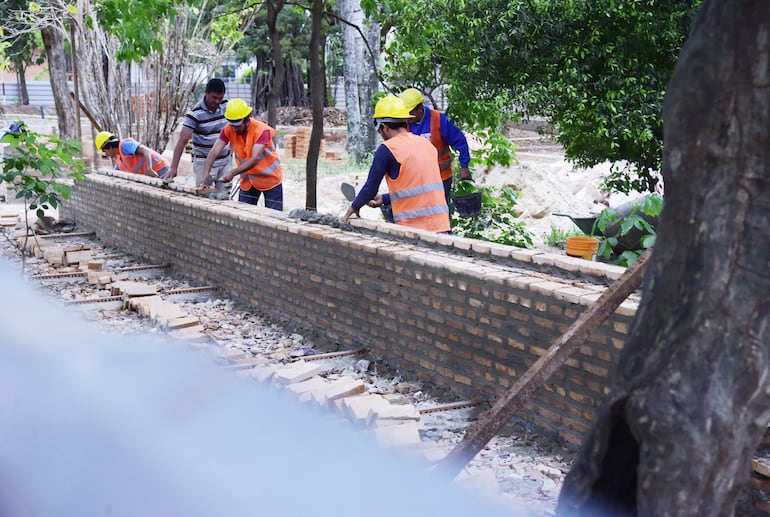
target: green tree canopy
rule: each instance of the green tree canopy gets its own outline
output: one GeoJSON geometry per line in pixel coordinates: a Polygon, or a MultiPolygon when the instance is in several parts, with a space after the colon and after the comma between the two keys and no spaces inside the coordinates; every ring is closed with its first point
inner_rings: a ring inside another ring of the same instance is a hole
{"type": "Polygon", "coordinates": [[[399,16],[388,16],[396,30],[387,50],[402,81],[415,84],[427,91],[446,84],[455,116],[482,127],[493,128],[504,119],[542,115],[551,121],[568,157],[583,167],[607,161],[628,164],[615,169],[609,183],[618,190],[652,188],[654,173],[661,169],[662,141],[661,109],[665,88],[701,0],[612,0],[606,3],[589,0],[492,0],[482,3],[459,0],[388,0],[388,9],[399,16]]]}

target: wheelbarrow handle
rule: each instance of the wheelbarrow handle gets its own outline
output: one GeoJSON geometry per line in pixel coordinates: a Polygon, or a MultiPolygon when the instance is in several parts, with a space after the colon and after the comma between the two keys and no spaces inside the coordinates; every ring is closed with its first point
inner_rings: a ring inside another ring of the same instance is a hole
{"type": "Polygon", "coordinates": [[[577,222],[573,216],[568,214],[560,213],[552,213],[552,215],[557,216],[566,217],[570,219],[571,221],[577,225],[577,222]]]}

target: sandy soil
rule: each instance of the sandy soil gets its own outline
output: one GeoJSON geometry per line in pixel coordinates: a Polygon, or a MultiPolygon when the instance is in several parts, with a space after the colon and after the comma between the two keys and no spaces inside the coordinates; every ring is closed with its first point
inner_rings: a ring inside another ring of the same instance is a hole
{"type": "MultiPolygon", "coordinates": [[[[521,192],[518,204],[522,219],[532,234],[535,246],[543,246],[545,236],[553,226],[565,230],[576,230],[575,225],[568,218],[552,215],[556,213],[565,213],[578,217],[585,217],[598,213],[606,206],[601,202],[607,199],[598,189],[602,176],[608,172],[609,166],[601,166],[590,169],[578,169],[565,160],[563,151],[557,143],[531,129],[512,130],[512,140],[520,146],[517,152],[518,162],[509,167],[496,166],[490,170],[477,170],[475,176],[478,186],[497,186],[508,185],[521,192]]],[[[347,182],[359,187],[365,182],[368,170],[368,164],[356,167],[345,163],[336,165],[328,162],[319,166],[319,179],[317,189],[318,211],[338,215],[342,213],[348,205],[340,190],[340,183],[347,182]]],[[[304,162],[286,159],[285,194],[287,208],[304,207],[305,194],[304,175],[304,162]]],[[[362,218],[381,219],[380,210],[364,207],[361,211],[362,218]]],[[[380,191],[386,191],[384,181],[380,191]]]]}

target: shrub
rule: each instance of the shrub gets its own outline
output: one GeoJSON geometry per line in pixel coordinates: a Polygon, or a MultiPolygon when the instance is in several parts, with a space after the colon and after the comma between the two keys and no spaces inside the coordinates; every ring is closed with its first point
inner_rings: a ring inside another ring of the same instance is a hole
{"type": "Polygon", "coordinates": [[[69,198],[70,188],[57,180],[66,177],[82,180],[85,163],[79,157],[81,143],[76,140],[63,140],[55,136],[44,136],[29,130],[22,121],[15,124],[0,138],[0,142],[9,145],[3,160],[2,179],[13,186],[17,199],[24,199],[25,207],[31,210],[35,210],[38,217],[43,217],[45,209],[58,207],[62,200],[69,198]]]}
{"type": "Polygon", "coordinates": [[[479,189],[471,181],[457,181],[453,190],[453,196],[466,195],[478,190],[482,191],[482,206],[481,213],[477,216],[465,219],[458,216],[456,212],[452,213],[452,228],[455,235],[504,244],[525,248],[532,245],[532,239],[523,222],[517,220],[516,202],[520,193],[507,186],[498,189],[491,187],[483,187],[479,189]]]}
{"type": "Polygon", "coordinates": [[[628,214],[619,214],[615,208],[607,208],[600,213],[595,223],[595,234],[597,228],[604,236],[600,240],[597,254],[618,265],[627,266],[635,262],[644,250],[654,245],[656,238],[656,230],[649,220],[657,220],[662,210],[663,202],[662,197],[656,193],[646,195],[641,201],[634,202],[628,214]],[[616,251],[621,245],[632,249],[625,249],[617,255],[616,251]],[[634,232],[638,236],[633,238],[634,232]]]}

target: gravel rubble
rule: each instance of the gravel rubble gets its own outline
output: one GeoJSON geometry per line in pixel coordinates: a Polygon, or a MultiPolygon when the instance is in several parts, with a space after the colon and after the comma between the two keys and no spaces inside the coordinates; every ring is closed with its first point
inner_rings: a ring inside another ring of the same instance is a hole
{"type": "MultiPolygon", "coordinates": [[[[560,488],[574,456],[572,452],[540,436],[525,424],[521,422],[510,424],[489,443],[459,475],[456,481],[468,488],[511,507],[513,515],[522,515],[521,508],[526,508],[524,515],[536,517],[553,515],[560,488]]],[[[186,313],[196,317],[215,346],[244,351],[265,364],[286,363],[302,356],[344,350],[337,345],[282,322],[276,321],[216,291],[211,295],[183,296],[177,302],[186,313]]],[[[385,395],[392,403],[409,403],[420,409],[457,401],[448,393],[434,390],[415,379],[377,362],[373,357],[364,354],[322,360],[324,376],[331,380],[342,375],[363,380],[369,393],[385,395]]],[[[484,407],[421,414],[421,441],[440,454],[449,452],[462,439],[464,431],[484,407]]],[[[95,307],[76,309],[84,318],[107,334],[122,335],[163,336],[164,331],[136,312],[95,307]]],[[[109,291],[99,289],[83,280],[32,281],[31,286],[39,285],[42,292],[64,305],[70,301],[109,296],[109,291]]],[[[67,244],[86,243],[91,245],[95,256],[105,257],[105,270],[113,271],[124,267],[148,265],[123,252],[102,245],[97,241],[81,237],[67,238],[67,244]]],[[[196,287],[177,274],[164,271],[142,280],[157,286],[159,292],[196,287]]],[[[0,255],[3,261],[18,269],[22,267],[20,252],[8,237],[13,229],[4,228],[0,237],[0,255]]],[[[26,276],[66,272],[74,269],[56,268],[42,259],[27,257],[24,266],[26,276]]]]}

